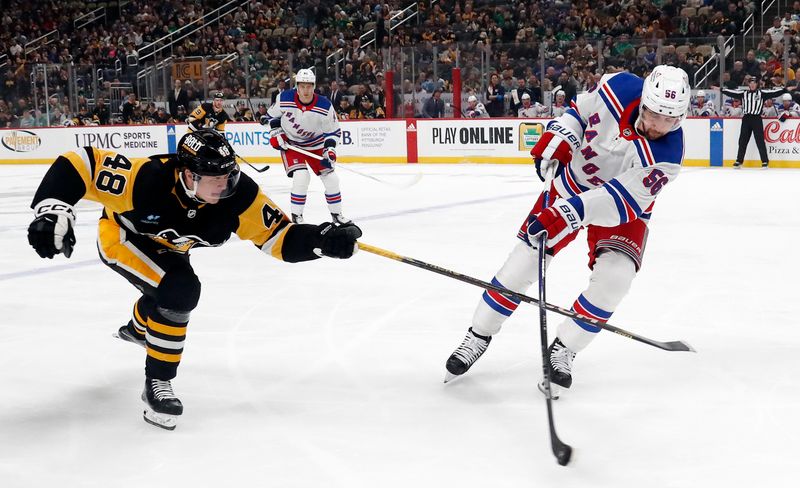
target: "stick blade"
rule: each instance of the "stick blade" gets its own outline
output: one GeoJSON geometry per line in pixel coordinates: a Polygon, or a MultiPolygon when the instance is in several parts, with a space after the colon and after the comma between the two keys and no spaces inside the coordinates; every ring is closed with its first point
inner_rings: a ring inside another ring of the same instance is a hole
{"type": "Polygon", "coordinates": [[[570,462],[572,454],[572,447],[562,442],[556,438],[553,442],[553,452],[557,460],[558,464],[562,466],[566,466],[570,462]]]}
{"type": "Polygon", "coordinates": [[[663,343],[663,349],[671,351],[688,352],[697,352],[691,345],[684,341],[671,341],[663,343]]]}

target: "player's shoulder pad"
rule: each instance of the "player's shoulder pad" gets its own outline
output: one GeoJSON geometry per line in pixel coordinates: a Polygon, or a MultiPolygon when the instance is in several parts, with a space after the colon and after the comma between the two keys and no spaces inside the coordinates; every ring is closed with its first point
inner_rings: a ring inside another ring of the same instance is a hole
{"type": "Polygon", "coordinates": [[[681,127],[656,140],[649,140],[647,141],[655,163],[669,163],[681,165],[683,161],[685,144],[683,128],[681,127]]]}
{"type": "Polygon", "coordinates": [[[623,108],[627,107],[630,103],[641,97],[644,80],[633,74],[626,72],[620,72],[608,75],[604,75],[601,79],[598,89],[606,88],[617,98],[623,108]]]}
{"type": "Polygon", "coordinates": [[[316,106],[324,110],[328,110],[331,108],[332,104],[330,100],[326,97],[322,95],[317,95],[317,101],[316,106]]]}
{"type": "Polygon", "coordinates": [[[284,91],[280,93],[279,99],[282,103],[284,101],[289,101],[293,102],[295,99],[296,89],[290,89],[288,90],[284,90],[284,91]]]}

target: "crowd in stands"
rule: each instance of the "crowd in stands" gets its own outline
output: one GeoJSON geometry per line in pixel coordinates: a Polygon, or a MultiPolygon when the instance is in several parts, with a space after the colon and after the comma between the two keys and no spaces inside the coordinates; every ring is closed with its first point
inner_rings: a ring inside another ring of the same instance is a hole
{"type": "MultiPolygon", "coordinates": [[[[444,116],[452,93],[452,68],[461,67],[464,116],[556,116],[576,93],[592,89],[604,73],[626,70],[642,76],[659,62],[684,68],[693,82],[695,72],[713,55],[718,37],[739,33],[754,3],[748,0],[560,0],[499,2],[486,0],[420,1],[418,15],[389,33],[392,20],[411,0],[345,0],[337,3],[320,0],[242,0],[242,7],[216,21],[209,21],[170,49],[174,61],[236,54],[232,60],[207,71],[204,77],[181,79],[157,104],[147,99],[122,115],[122,99],[109,106],[111,83],[135,80],[141,48],[187,25],[220,6],[225,1],[167,0],[155,3],[142,0],[115,2],[102,19],[76,29],[74,20],[89,10],[85,1],[31,2],[8,0],[0,17],[0,127],[78,124],[178,122],[210,91],[222,91],[227,99],[255,99],[266,105],[291,84],[291,74],[301,67],[315,67],[319,92],[331,97],[342,119],[393,116],[444,116]],[[395,114],[387,114],[383,71],[390,67],[395,71],[395,114]],[[60,34],[55,41],[27,53],[26,44],[56,29],[60,34]],[[374,42],[365,48],[358,36],[374,28],[374,42]],[[48,63],[49,69],[31,74],[36,63],[48,63]],[[182,91],[181,104],[171,101],[182,91]]],[[[800,2],[793,2],[746,56],[725,73],[725,87],[743,86],[747,75],[757,77],[765,87],[792,83],[799,66],[800,2]],[[789,53],[789,66],[783,67],[784,51],[789,53]]],[[[255,107],[229,103],[230,114],[243,120],[257,119],[255,107]]]]}

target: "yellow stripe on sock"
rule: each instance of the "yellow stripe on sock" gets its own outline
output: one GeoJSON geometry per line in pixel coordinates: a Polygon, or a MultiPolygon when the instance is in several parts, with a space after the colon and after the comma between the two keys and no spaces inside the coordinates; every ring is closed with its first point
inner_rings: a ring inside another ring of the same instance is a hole
{"type": "Polygon", "coordinates": [[[181,359],[181,354],[168,354],[160,352],[148,347],[147,352],[148,356],[161,361],[173,363],[178,363],[181,359]]]}

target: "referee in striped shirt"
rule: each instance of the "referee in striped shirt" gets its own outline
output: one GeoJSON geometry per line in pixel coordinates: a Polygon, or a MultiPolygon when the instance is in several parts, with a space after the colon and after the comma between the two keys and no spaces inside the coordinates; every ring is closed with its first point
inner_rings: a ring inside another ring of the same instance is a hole
{"type": "Polygon", "coordinates": [[[722,93],[732,98],[742,100],[742,106],[743,114],[739,139],[738,153],[734,165],[735,170],[741,168],[749,141],[752,133],[762,161],[762,168],[767,169],[769,161],[763,133],[762,111],[765,99],[776,97],[788,92],[785,88],[767,90],[758,88],[759,80],[754,77],[749,79],[747,91],[738,90],[722,89],[722,93]]]}

